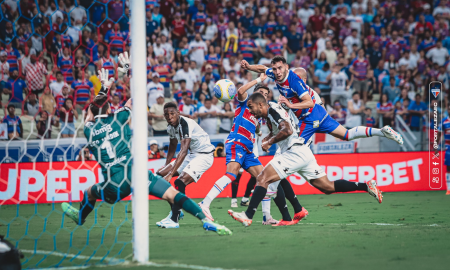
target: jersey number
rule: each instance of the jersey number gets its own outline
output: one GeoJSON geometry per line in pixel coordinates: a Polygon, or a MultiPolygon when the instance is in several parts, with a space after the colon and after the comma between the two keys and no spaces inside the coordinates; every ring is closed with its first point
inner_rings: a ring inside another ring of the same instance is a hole
{"type": "Polygon", "coordinates": [[[111,143],[107,140],[106,139],[102,145],[101,144],[101,149],[106,149],[108,155],[110,159],[114,159],[116,156],[112,148],[111,143]]]}

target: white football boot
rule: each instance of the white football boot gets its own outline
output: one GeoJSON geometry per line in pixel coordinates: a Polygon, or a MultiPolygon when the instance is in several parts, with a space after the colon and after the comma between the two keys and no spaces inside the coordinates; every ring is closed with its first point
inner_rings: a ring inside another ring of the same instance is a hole
{"type": "Polygon", "coordinates": [[[385,125],[381,130],[383,134],[384,134],[386,138],[396,141],[398,144],[403,145],[403,139],[401,135],[397,132],[392,129],[389,125],[385,125]]]}
{"type": "Polygon", "coordinates": [[[160,227],[163,228],[179,228],[179,223],[174,222],[173,220],[169,218],[169,219],[162,220],[160,224],[160,227]]]}

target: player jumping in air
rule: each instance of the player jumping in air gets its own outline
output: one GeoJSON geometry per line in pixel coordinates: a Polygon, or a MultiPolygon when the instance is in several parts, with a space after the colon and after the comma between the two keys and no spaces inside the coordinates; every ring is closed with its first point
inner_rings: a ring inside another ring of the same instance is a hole
{"type": "MultiPolygon", "coordinates": [[[[170,142],[165,166],[164,166],[157,171],[157,175],[163,176],[165,180],[169,182],[174,176],[178,176],[174,183],[176,189],[180,192],[184,194],[187,185],[198,181],[201,177],[213,164],[215,147],[211,144],[209,136],[195,121],[189,118],[181,116],[176,103],[167,103],[164,107],[164,116],[168,124],[167,130],[170,138],[170,142]],[[182,147],[175,160],[171,161],[176,151],[177,145],[180,141],[182,147]]],[[[164,228],[179,228],[178,220],[183,216],[180,206],[175,204],[171,204],[171,211],[167,217],[156,224],[164,228]]],[[[209,219],[213,220],[209,213],[203,211],[209,219]]]]}
{"type": "Polygon", "coordinates": [[[263,65],[251,65],[245,60],[241,60],[241,68],[259,73],[266,73],[270,79],[275,80],[277,88],[281,95],[278,102],[283,104],[292,110],[299,120],[300,136],[308,141],[315,132],[330,134],[340,139],[349,141],[361,138],[365,138],[374,136],[385,137],[395,141],[400,144],[403,144],[403,138],[389,126],[385,126],[381,129],[360,126],[348,130],[341,125],[335,120],[329,116],[325,109],[321,106],[314,106],[316,104],[307,90],[307,87],[304,81],[292,71],[288,69],[285,58],[281,56],[276,56],[271,60],[272,68],[268,68],[263,65]]]}
{"type": "MultiPolygon", "coordinates": [[[[256,85],[255,92],[260,93],[266,98],[270,90],[264,86],[258,85],[268,77],[262,72],[259,78],[248,83],[239,88],[238,93],[238,98],[239,104],[235,112],[235,116],[230,134],[228,136],[225,144],[226,152],[226,160],[227,170],[224,176],[217,180],[205,199],[199,204],[206,214],[212,217],[209,207],[212,201],[224,190],[227,185],[236,180],[236,176],[241,168],[249,172],[252,177],[256,177],[261,173],[263,166],[255,155],[254,150],[255,134],[258,124],[258,119],[253,116],[248,109],[247,104],[247,100],[248,96],[247,91],[251,88],[256,85]]],[[[287,225],[283,222],[279,223],[270,216],[270,198],[264,198],[263,203],[263,225],[277,224],[277,226],[287,225]]],[[[293,221],[290,216],[283,196],[278,196],[275,201],[283,216],[283,220],[287,222],[293,221]]],[[[301,205],[300,209],[293,218],[297,224],[304,216],[301,205]]],[[[300,204],[296,198],[296,206],[300,204]]],[[[288,182],[289,189],[293,189],[288,182]]]]}
{"type": "MultiPolygon", "coordinates": [[[[277,154],[264,168],[257,178],[257,185],[255,188],[247,211],[241,213],[230,210],[228,212],[234,219],[240,222],[245,226],[250,226],[255,212],[259,204],[266,195],[266,193],[276,191],[280,182],[288,176],[296,172],[303,176],[312,185],[328,195],[335,192],[362,191],[366,191],[381,203],[382,199],[381,193],[376,186],[376,182],[372,179],[366,183],[356,183],[344,180],[330,181],[321,167],[317,164],[316,160],[309,147],[311,140],[306,142],[296,134],[294,126],[294,119],[278,104],[271,102],[268,105],[263,95],[259,93],[253,93],[248,100],[248,108],[255,117],[264,117],[271,132],[267,137],[263,139],[262,148],[265,152],[276,142],[280,150],[277,154]]],[[[306,88],[300,94],[307,93],[306,88]]]]}
{"type": "MultiPolygon", "coordinates": [[[[89,107],[87,116],[85,122],[84,133],[88,142],[88,147],[95,157],[101,166],[103,176],[106,181],[93,185],[86,190],[83,195],[79,210],[67,203],[63,203],[61,206],[65,214],[79,225],[83,225],[87,217],[93,209],[97,200],[103,200],[112,205],[131,194],[132,168],[132,158],[130,149],[131,137],[131,130],[128,124],[130,118],[132,106],[130,98],[124,107],[111,114],[111,109],[108,100],[108,91],[114,79],[108,80],[108,71],[102,69],[99,73],[99,78],[102,84],[101,90],[89,107]]],[[[197,218],[202,221],[204,229],[214,231],[221,235],[232,235],[231,231],[224,226],[214,223],[207,218],[200,207],[193,201],[180,192],[176,190],[166,181],[160,176],[156,176],[149,171],[148,176],[141,177],[148,177],[149,194],[161,198],[178,207],[183,209],[197,218]]],[[[125,60],[129,68],[129,62],[128,57],[124,58],[125,60]]]]}

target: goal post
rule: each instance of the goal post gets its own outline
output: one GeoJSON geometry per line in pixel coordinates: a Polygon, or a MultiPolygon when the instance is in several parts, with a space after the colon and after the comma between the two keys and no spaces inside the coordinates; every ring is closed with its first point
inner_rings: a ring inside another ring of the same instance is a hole
{"type": "Polygon", "coordinates": [[[131,12],[130,23],[131,40],[132,44],[130,49],[132,72],[131,82],[132,112],[132,122],[133,132],[132,147],[133,159],[132,172],[133,178],[132,182],[133,192],[132,200],[133,220],[133,247],[134,259],[138,262],[143,263],[148,261],[149,257],[149,218],[148,189],[147,146],[147,137],[148,127],[146,85],[147,80],[146,65],[146,39],[145,0],[131,0],[130,5],[131,12]]]}

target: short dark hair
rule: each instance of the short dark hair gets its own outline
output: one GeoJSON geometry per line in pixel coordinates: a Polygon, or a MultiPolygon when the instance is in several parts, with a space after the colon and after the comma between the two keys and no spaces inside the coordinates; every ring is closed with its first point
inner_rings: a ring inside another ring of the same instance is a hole
{"type": "Polygon", "coordinates": [[[183,92],[182,95],[183,96],[188,96],[188,93],[187,92],[183,92]]]}
{"type": "Polygon", "coordinates": [[[56,74],[56,76],[60,75],[63,76],[63,75],[61,71],[57,71],[56,74]]]}
{"type": "Polygon", "coordinates": [[[212,101],[212,98],[206,98],[204,102],[209,101],[213,102],[212,101]]]}
{"type": "Polygon", "coordinates": [[[169,102],[165,104],[163,110],[164,108],[164,110],[169,108],[173,108],[177,110],[178,110],[178,109],[177,105],[173,102],[169,102]]]}
{"type": "Polygon", "coordinates": [[[352,97],[356,95],[357,93],[358,95],[361,94],[357,91],[354,91],[352,94],[352,97]]]}
{"type": "Polygon", "coordinates": [[[287,63],[286,59],[282,56],[280,55],[276,55],[278,56],[273,57],[271,61],[271,64],[274,64],[278,62],[283,62],[281,63],[285,64],[287,63]]]}
{"type": "Polygon", "coordinates": [[[180,83],[184,83],[182,82],[186,83],[186,80],[185,79],[181,79],[177,82],[180,83]]]}
{"type": "Polygon", "coordinates": [[[270,90],[266,85],[262,84],[257,84],[254,89],[254,92],[258,91],[260,89],[264,89],[268,91],[269,93],[270,91],[270,90]]]}
{"type": "Polygon", "coordinates": [[[14,104],[8,104],[7,109],[8,111],[9,109],[9,108],[13,107],[15,109],[16,108],[14,104]]]}
{"type": "Polygon", "coordinates": [[[261,93],[257,92],[253,93],[249,98],[249,100],[250,100],[255,103],[267,103],[266,99],[265,98],[261,93]]]}
{"type": "Polygon", "coordinates": [[[91,111],[94,115],[95,116],[101,114],[106,114],[107,111],[109,107],[108,98],[108,96],[106,95],[99,95],[95,97],[93,102],[90,105],[91,111]]]}

